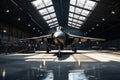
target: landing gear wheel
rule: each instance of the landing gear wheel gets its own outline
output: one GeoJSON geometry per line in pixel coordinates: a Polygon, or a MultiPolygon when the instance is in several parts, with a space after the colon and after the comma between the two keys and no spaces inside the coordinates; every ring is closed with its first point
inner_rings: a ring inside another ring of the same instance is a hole
{"type": "Polygon", "coordinates": [[[48,47],[46,52],[49,53],[49,49],[48,47]]]}
{"type": "Polygon", "coordinates": [[[74,53],[78,52],[77,51],[77,50],[74,46],[73,49],[74,53]]]}
{"type": "Polygon", "coordinates": [[[76,47],[74,50],[74,53],[78,52],[77,51],[76,47]]]}
{"type": "Polygon", "coordinates": [[[58,51],[57,57],[62,57],[62,54],[59,52],[58,51]]]}
{"type": "Polygon", "coordinates": [[[59,50],[57,54],[57,57],[62,57],[62,55],[60,51],[61,50],[61,46],[60,45],[58,46],[59,50]]]}

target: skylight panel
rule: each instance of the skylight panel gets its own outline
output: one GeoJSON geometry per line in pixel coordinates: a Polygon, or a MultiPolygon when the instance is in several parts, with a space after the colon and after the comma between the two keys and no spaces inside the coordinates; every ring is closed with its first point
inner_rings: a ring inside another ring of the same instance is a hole
{"type": "Polygon", "coordinates": [[[77,27],[73,25],[70,27],[75,27],[73,28],[77,27]]]}
{"type": "Polygon", "coordinates": [[[51,23],[51,24],[48,25],[50,26],[54,26],[58,24],[51,23]]]}
{"type": "Polygon", "coordinates": [[[56,17],[55,10],[53,6],[52,0],[34,0],[30,3],[35,7],[36,7],[36,8],[41,15],[42,15],[44,20],[46,20],[46,23],[49,25],[53,25],[58,24],[57,18],[56,17]]]}
{"type": "Polygon", "coordinates": [[[53,28],[59,25],[57,23],[56,25],[50,26],[50,28],[53,28]]]}
{"type": "Polygon", "coordinates": [[[75,27],[76,29],[80,29],[80,27],[75,27]]]}
{"type": "Polygon", "coordinates": [[[70,21],[72,21],[72,18],[69,18],[70,21]]]}
{"type": "Polygon", "coordinates": [[[70,11],[73,12],[74,12],[75,7],[71,6],[70,7],[70,11]]]}
{"type": "Polygon", "coordinates": [[[45,22],[50,23],[53,22],[51,21],[53,20],[49,20],[45,22]]]}
{"type": "Polygon", "coordinates": [[[58,26],[58,24],[53,25],[56,26],[58,26]]]}
{"type": "Polygon", "coordinates": [[[93,9],[96,4],[96,2],[88,0],[87,1],[84,7],[85,8],[91,10],[93,9]]]}
{"type": "Polygon", "coordinates": [[[39,10],[40,14],[43,15],[48,14],[48,11],[45,9],[41,9],[43,10],[39,10]]]}
{"type": "Polygon", "coordinates": [[[73,17],[73,13],[69,13],[69,16],[72,17],[73,17]]]}
{"type": "Polygon", "coordinates": [[[82,25],[85,21],[91,12],[91,9],[92,11],[95,6],[96,6],[96,2],[91,0],[70,0],[69,12],[68,23],[69,25],[70,23],[70,22],[74,24],[74,28],[76,26],[82,26],[82,25]]]}
{"type": "Polygon", "coordinates": [[[83,22],[82,21],[78,21],[78,24],[82,24],[83,22]]]}
{"type": "Polygon", "coordinates": [[[47,15],[42,17],[46,20],[50,19],[50,17],[51,16],[47,15]]]}
{"type": "Polygon", "coordinates": [[[82,25],[79,24],[77,24],[75,25],[80,27],[82,25]]]}
{"type": "Polygon", "coordinates": [[[80,16],[79,19],[84,21],[86,18],[82,16],[80,16]]]}
{"type": "Polygon", "coordinates": [[[88,15],[90,12],[86,10],[83,10],[81,14],[81,15],[88,16],[88,15]]]}
{"type": "Polygon", "coordinates": [[[68,23],[68,26],[70,26],[72,25],[68,23]]]}
{"type": "Polygon", "coordinates": [[[57,21],[57,18],[53,18],[52,21],[57,21]]]}
{"type": "Polygon", "coordinates": [[[55,13],[53,13],[49,15],[52,17],[56,17],[55,13]]]}
{"type": "Polygon", "coordinates": [[[79,15],[74,15],[74,18],[78,19],[79,17],[79,15]]]}
{"type": "Polygon", "coordinates": [[[76,23],[71,23],[74,25],[76,25],[76,23]]]}
{"type": "Polygon", "coordinates": [[[54,23],[50,23],[49,26],[54,25],[54,23]]]}
{"type": "Polygon", "coordinates": [[[49,13],[54,12],[54,9],[52,5],[51,7],[49,7],[47,8],[49,12],[49,13]]]}
{"type": "Polygon", "coordinates": [[[68,24],[71,24],[70,20],[69,22],[68,20],[68,24]]]}
{"type": "Polygon", "coordinates": [[[51,23],[49,24],[57,24],[59,22],[56,21],[51,23]]]}
{"type": "Polygon", "coordinates": [[[45,6],[42,1],[43,0],[37,0],[30,2],[38,9],[45,7],[45,6]]]}
{"type": "Polygon", "coordinates": [[[76,6],[83,7],[86,0],[77,0],[77,2],[76,6]]]}
{"type": "Polygon", "coordinates": [[[43,0],[46,6],[52,5],[52,1],[50,0],[43,0]]]}
{"type": "Polygon", "coordinates": [[[80,14],[82,10],[83,9],[77,8],[75,9],[75,13],[80,14]]]}
{"type": "Polygon", "coordinates": [[[73,22],[77,22],[77,20],[75,19],[73,19],[73,22]]]}
{"type": "Polygon", "coordinates": [[[74,25],[70,26],[77,29],[78,29],[80,28],[74,25]]]}
{"type": "Polygon", "coordinates": [[[73,23],[71,22],[74,22],[69,20],[68,22],[73,23]]]}
{"type": "Polygon", "coordinates": [[[70,0],[70,4],[75,5],[76,4],[76,0],[70,0]]]}
{"type": "Polygon", "coordinates": [[[50,28],[54,28],[56,26],[50,26],[50,28]]]}

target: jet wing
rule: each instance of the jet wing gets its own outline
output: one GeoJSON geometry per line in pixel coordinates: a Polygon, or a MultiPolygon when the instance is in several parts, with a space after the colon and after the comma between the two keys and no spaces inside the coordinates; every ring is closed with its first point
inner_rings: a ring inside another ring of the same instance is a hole
{"type": "Polygon", "coordinates": [[[22,40],[32,40],[41,39],[48,38],[52,38],[52,34],[48,34],[50,35],[46,35],[35,37],[27,38],[19,39],[22,40]]]}
{"type": "Polygon", "coordinates": [[[71,38],[78,40],[77,41],[81,42],[94,41],[105,41],[105,39],[96,38],[86,37],[74,35],[68,33],[70,39],[71,38]]]}

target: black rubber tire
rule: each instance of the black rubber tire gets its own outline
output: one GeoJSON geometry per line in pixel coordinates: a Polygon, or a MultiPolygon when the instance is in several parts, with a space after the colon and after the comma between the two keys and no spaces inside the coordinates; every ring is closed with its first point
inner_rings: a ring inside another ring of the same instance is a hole
{"type": "Polygon", "coordinates": [[[57,53],[57,57],[62,57],[62,54],[60,53],[61,54],[57,53]]]}
{"type": "Polygon", "coordinates": [[[74,46],[72,50],[74,51],[75,54],[77,51],[77,50],[74,46]]]}
{"type": "Polygon", "coordinates": [[[46,52],[49,53],[49,48],[47,48],[46,52]]]}
{"type": "Polygon", "coordinates": [[[77,49],[75,47],[74,52],[75,53],[77,53],[77,49]]]}

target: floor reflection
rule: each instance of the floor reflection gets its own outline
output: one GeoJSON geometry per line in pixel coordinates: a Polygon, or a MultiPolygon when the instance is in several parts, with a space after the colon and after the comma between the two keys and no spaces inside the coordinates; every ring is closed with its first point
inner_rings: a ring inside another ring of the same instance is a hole
{"type": "Polygon", "coordinates": [[[38,63],[34,62],[29,62],[23,66],[28,65],[29,65],[29,67],[25,69],[24,68],[19,71],[16,70],[19,69],[14,66],[16,65],[12,66],[15,67],[13,72],[9,72],[10,70],[10,69],[8,66],[5,70],[5,67],[2,71],[2,77],[1,75],[0,80],[120,80],[119,74],[120,76],[120,70],[115,66],[110,64],[113,62],[107,63],[103,63],[99,62],[93,63],[95,62],[89,63],[86,62],[78,64],[78,62],[51,62],[43,61],[38,63]],[[108,65],[110,66],[107,66],[108,65]],[[15,71],[17,72],[14,72],[15,71]]]}
{"type": "MultiPolygon", "coordinates": [[[[49,61],[45,59],[41,59],[40,61],[28,61],[20,59],[8,59],[0,58],[0,80],[120,80],[120,67],[119,69],[120,64],[118,60],[118,62],[116,61],[101,62],[99,61],[91,61],[92,58],[89,59],[89,62],[85,61],[83,61],[83,57],[84,59],[90,58],[83,55],[81,55],[82,57],[80,58],[79,58],[78,54],[74,61],[67,61],[63,59],[61,59],[57,61],[49,61]],[[78,57],[79,59],[80,60],[76,60],[78,57]],[[5,60],[5,64],[4,62],[5,60]]],[[[73,59],[72,57],[69,59],[73,59]]],[[[68,53],[67,55],[69,55],[68,53]]]]}
{"type": "Polygon", "coordinates": [[[85,74],[84,70],[80,69],[81,70],[70,70],[68,76],[68,80],[88,80],[87,76],[85,74]]]}

